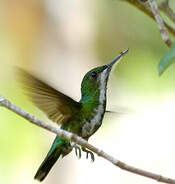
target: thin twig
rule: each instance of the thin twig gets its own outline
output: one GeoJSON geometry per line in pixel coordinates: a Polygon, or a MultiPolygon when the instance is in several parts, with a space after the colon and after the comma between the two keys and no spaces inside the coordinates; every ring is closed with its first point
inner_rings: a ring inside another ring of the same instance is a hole
{"type": "Polygon", "coordinates": [[[156,21],[160,30],[160,31],[162,38],[169,48],[170,47],[171,47],[172,44],[169,38],[168,33],[163,21],[159,11],[158,8],[158,6],[156,2],[154,1],[156,0],[148,0],[149,3],[151,8],[152,8],[152,11],[154,15],[156,21]]]}
{"type": "Polygon", "coordinates": [[[161,11],[164,12],[175,24],[175,14],[171,8],[169,7],[168,0],[167,0],[163,1],[163,2],[158,5],[160,6],[158,6],[161,11]]]}
{"type": "Polygon", "coordinates": [[[7,108],[12,111],[34,124],[58,135],[64,138],[74,142],[77,144],[87,148],[97,154],[97,155],[102,157],[110,162],[116,166],[117,166],[122,169],[145,177],[153,179],[160,182],[172,184],[175,184],[175,180],[170,178],[169,178],[156,174],[128,165],[125,163],[113,157],[101,150],[90,144],[85,140],[72,133],[68,132],[53,126],[40,120],[35,117],[17,106],[13,104],[2,96],[0,94],[0,106],[7,108]]]}
{"type": "MultiPolygon", "coordinates": [[[[133,5],[137,8],[143,12],[147,15],[154,20],[155,20],[154,15],[150,9],[150,8],[146,6],[146,3],[144,3],[139,0],[122,0],[125,1],[133,5]]],[[[163,22],[168,31],[174,36],[175,36],[175,32],[174,28],[169,25],[164,21],[163,22]]]]}

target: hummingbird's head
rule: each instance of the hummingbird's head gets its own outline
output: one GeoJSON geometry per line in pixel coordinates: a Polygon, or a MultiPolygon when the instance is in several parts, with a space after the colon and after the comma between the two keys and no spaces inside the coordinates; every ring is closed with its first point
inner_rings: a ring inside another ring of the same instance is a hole
{"type": "Polygon", "coordinates": [[[82,100],[87,101],[85,100],[90,100],[90,98],[97,96],[99,96],[100,93],[104,93],[105,94],[107,82],[112,68],[115,64],[115,63],[119,63],[116,61],[119,61],[123,55],[124,55],[129,51],[127,50],[123,52],[116,58],[111,62],[103,66],[98,67],[93,69],[86,73],[86,74],[83,79],[81,86],[82,98],[82,100]]]}

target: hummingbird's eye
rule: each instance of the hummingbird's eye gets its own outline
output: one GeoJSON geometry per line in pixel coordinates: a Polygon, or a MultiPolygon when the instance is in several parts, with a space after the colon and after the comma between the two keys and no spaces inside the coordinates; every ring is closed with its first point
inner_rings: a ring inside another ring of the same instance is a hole
{"type": "Polygon", "coordinates": [[[91,75],[91,77],[95,79],[96,77],[97,79],[97,73],[96,72],[92,72],[91,75]]]}

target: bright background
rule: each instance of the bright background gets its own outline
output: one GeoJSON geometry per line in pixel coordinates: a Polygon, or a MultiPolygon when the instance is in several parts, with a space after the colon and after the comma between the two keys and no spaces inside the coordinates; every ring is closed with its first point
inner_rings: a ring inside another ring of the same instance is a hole
{"type": "MultiPolygon", "coordinates": [[[[16,79],[15,70],[16,65],[33,72],[38,76],[42,76],[46,81],[75,99],[79,101],[81,81],[86,72],[92,68],[109,62],[123,50],[130,48],[129,53],[124,57],[111,76],[108,87],[108,110],[119,111],[119,115],[109,114],[105,116],[102,127],[98,131],[90,140],[92,144],[102,149],[113,156],[131,165],[170,177],[175,178],[175,69],[173,65],[159,78],[157,68],[160,59],[168,50],[161,38],[157,26],[152,20],[132,6],[120,0],[99,0],[95,1],[69,0],[23,0],[1,1],[0,13],[0,93],[17,105],[41,119],[48,121],[41,111],[34,107],[28,99],[24,96],[16,79]]],[[[8,184],[26,184],[37,183],[33,178],[50,147],[55,135],[31,124],[25,120],[4,108],[0,108],[0,182],[8,184]]],[[[79,161],[73,151],[71,154],[57,162],[43,183],[47,184],[92,183],[128,184],[132,183],[145,184],[155,183],[157,182],[119,169],[98,156],[93,164],[84,157],[79,161]]],[[[171,0],[171,6],[175,9],[175,2],[171,0]]]]}

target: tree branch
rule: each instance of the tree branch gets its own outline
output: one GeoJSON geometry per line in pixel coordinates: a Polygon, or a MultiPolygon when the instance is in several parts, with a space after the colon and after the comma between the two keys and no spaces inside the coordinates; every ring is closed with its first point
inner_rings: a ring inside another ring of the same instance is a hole
{"type": "Polygon", "coordinates": [[[97,154],[97,155],[102,157],[110,162],[116,166],[117,166],[122,169],[133,173],[136,174],[162,182],[171,184],[175,184],[175,180],[170,178],[169,178],[156,174],[128,165],[125,163],[113,157],[101,150],[90,144],[85,140],[78,136],[74,134],[63,130],[53,126],[40,120],[35,117],[17,106],[13,104],[2,96],[0,94],[0,106],[7,108],[12,111],[19,115],[25,119],[36,125],[49,131],[54,133],[59,136],[74,142],[79,145],[83,147],[85,147],[97,154]]]}
{"type": "Polygon", "coordinates": [[[158,6],[161,11],[164,12],[175,24],[175,14],[171,8],[170,8],[168,4],[168,0],[167,0],[163,1],[163,2],[158,5],[160,6],[158,6]]]}
{"type": "Polygon", "coordinates": [[[160,35],[161,33],[162,38],[169,48],[170,47],[171,47],[172,44],[169,38],[168,33],[163,21],[159,11],[157,3],[156,4],[155,0],[148,0],[149,3],[151,8],[152,8],[152,11],[154,15],[156,21],[160,30],[160,35]]]}
{"type": "MultiPolygon", "coordinates": [[[[147,15],[154,20],[155,20],[154,15],[150,8],[147,6],[146,7],[147,3],[145,3],[140,0],[122,0],[125,1],[133,5],[137,8],[143,12],[147,15]]],[[[163,23],[169,32],[174,36],[175,36],[175,32],[174,28],[169,25],[163,20],[163,23]]]]}

